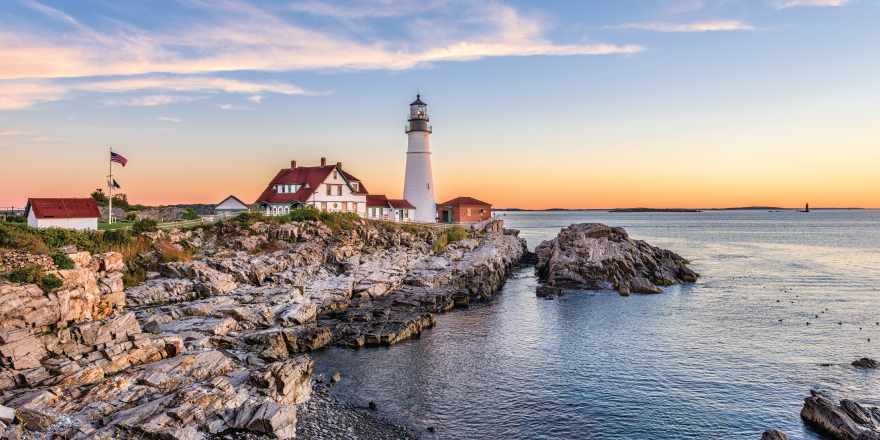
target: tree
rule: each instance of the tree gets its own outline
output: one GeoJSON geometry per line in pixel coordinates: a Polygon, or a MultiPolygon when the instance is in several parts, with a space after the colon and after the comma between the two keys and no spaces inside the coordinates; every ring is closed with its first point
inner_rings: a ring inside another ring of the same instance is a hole
{"type": "Polygon", "coordinates": [[[102,189],[99,188],[90,195],[95,201],[98,206],[107,206],[109,202],[108,198],[104,193],[102,189]]]}
{"type": "Polygon", "coordinates": [[[117,194],[114,194],[112,200],[113,198],[113,203],[114,207],[118,207],[124,209],[128,209],[130,205],[129,204],[126,194],[121,193],[117,194]]]}

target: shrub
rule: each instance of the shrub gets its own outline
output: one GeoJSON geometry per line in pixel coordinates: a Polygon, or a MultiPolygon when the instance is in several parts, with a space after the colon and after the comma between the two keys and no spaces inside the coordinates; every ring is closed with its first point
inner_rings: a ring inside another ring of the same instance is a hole
{"type": "Polygon", "coordinates": [[[265,221],[265,217],[263,214],[259,213],[242,212],[231,220],[245,227],[249,227],[256,222],[261,221],[265,221]]]}
{"type": "Polygon", "coordinates": [[[441,234],[435,241],[432,245],[432,250],[436,253],[441,253],[446,252],[446,244],[448,243],[447,234],[441,234]]]}
{"type": "Polygon", "coordinates": [[[63,281],[54,274],[48,274],[43,276],[41,281],[37,284],[45,291],[53,290],[62,287],[63,281]]]}
{"type": "Polygon", "coordinates": [[[199,215],[193,212],[187,212],[182,215],[182,219],[185,220],[197,220],[200,218],[199,215]]]}
{"type": "Polygon", "coordinates": [[[61,253],[54,253],[51,257],[55,265],[60,269],[64,270],[73,269],[75,265],[74,261],[66,255],[61,253]]]}
{"type": "Polygon", "coordinates": [[[138,216],[137,212],[135,211],[131,211],[126,213],[123,219],[123,220],[128,221],[136,221],[138,216]]]}
{"type": "Polygon", "coordinates": [[[131,287],[136,286],[146,280],[146,270],[142,268],[132,271],[127,271],[123,272],[122,280],[125,287],[131,287]]]}
{"type": "Polygon", "coordinates": [[[24,250],[36,254],[48,254],[48,248],[40,236],[35,234],[27,228],[0,222],[0,247],[5,248],[24,250]]]}
{"type": "Polygon", "coordinates": [[[158,229],[158,225],[156,221],[150,218],[145,218],[135,222],[132,227],[132,231],[136,234],[140,234],[143,232],[156,232],[158,229]]]}
{"type": "Polygon", "coordinates": [[[445,236],[446,235],[450,243],[465,239],[467,238],[467,234],[466,230],[459,226],[456,226],[451,229],[445,231],[445,236]]]}
{"type": "Polygon", "coordinates": [[[7,276],[9,281],[15,283],[37,284],[42,280],[44,271],[43,266],[35,264],[30,264],[11,271],[7,276]]]}
{"type": "Polygon", "coordinates": [[[161,242],[158,246],[161,261],[167,263],[171,262],[190,261],[190,255],[186,251],[179,247],[166,242],[161,242]]]}

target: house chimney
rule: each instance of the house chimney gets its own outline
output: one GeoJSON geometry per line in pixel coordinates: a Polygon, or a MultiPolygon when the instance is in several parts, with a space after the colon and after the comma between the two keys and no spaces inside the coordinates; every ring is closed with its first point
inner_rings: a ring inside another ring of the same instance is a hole
{"type": "Polygon", "coordinates": [[[326,165],[326,158],[323,158],[322,156],[321,161],[321,167],[327,166],[326,165]]]}
{"type": "Polygon", "coordinates": [[[337,166],[340,170],[342,168],[342,164],[341,162],[337,162],[337,166]]]}
{"type": "Polygon", "coordinates": [[[296,169],[297,166],[296,161],[291,161],[291,169],[296,169]]]}

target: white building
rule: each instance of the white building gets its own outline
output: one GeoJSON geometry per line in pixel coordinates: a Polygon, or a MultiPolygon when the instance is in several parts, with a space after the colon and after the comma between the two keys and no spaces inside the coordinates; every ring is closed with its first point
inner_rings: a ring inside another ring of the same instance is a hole
{"type": "Polygon", "coordinates": [[[97,225],[100,213],[94,199],[90,198],[29,198],[25,210],[25,217],[27,217],[28,225],[35,227],[56,227],[81,230],[97,230],[97,225]]]}
{"type": "Polygon", "coordinates": [[[318,209],[333,212],[353,212],[362,216],[366,215],[366,197],[368,193],[358,178],[342,170],[342,162],[332,165],[326,165],[326,159],[322,157],[320,166],[312,167],[297,167],[296,161],[291,161],[291,167],[280,170],[256,201],[255,206],[257,210],[272,215],[288,213],[293,209],[305,206],[312,206],[318,209]]]}
{"type": "Polygon", "coordinates": [[[405,131],[408,135],[408,143],[406,169],[403,197],[416,207],[415,220],[422,222],[435,222],[437,210],[434,195],[434,187],[430,155],[431,155],[429,139],[432,128],[428,123],[427,104],[420,100],[420,95],[417,95],[417,100],[410,104],[410,112],[407,119],[411,124],[406,126],[405,131]]]}
{"type": "Polygon", "coordinates": [[[249,207],[239,199],[232,195],[231,195],[225,199],[214,207],[214,214],[231,214],[246,211],[248,211],[249,207]]]}
{"type": "Polygon", "coordinates": [[[367,195],[367,201],[366,206],[367,208],[366,217],[371,219],[405,221],[414,221],[416,213],[416,208],[406,200],[402,199],[389,199],[384,195],[367,195]]]}

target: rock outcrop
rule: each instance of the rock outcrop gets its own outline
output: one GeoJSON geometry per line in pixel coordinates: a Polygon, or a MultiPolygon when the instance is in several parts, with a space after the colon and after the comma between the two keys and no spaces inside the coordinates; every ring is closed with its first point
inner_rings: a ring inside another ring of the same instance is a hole
{"type": "Polygon", "coordinates": [[[811,396],[806,398],[801,414],[803,420],[835,439],[842,440],[880,440],[880,407],[866,408],[851,400],[842,399],[839,405],[835,405],[825,394],[816,390],[811,390],[811,396]]]}
{"type": "Polygon", "coordinates": [[[618,289],[623,296],[630,292],[645,293],[658,293],[663,291],[656,287],[695,281],[699,275],[686,266],[686,261],[680,256],[670,251],[657,248],[643,241],[631,239],[624,229],[612,227],[597,223],[572,224],[555,238],[541,243],[536,248],[538,275],[547,286],[595,289],[618,289]]]}
{"type": "Polygon", "coordinates": [[[776,430],[766,430],[762,435],[761,440],[789,440],[785,434],[780,431],[776,430]]]}
{"type": "Polygon", "coordinates": [[[440,232],[427,228],[413,233],[357,219],[349,227],[334,230],[319,222],[241,226],[228,221],[203,230],[144,232],[144,242],[155,247],[124,262],[118,253],[93,255],[65,247],[76,268],[59,271],[50,260],[15,254],[13,261],[37,260],[64,281],[61,290],[45,292],[35,285],[0,284],[0,386],[5,404],[19,411],[29,430],[43,431],[67,440],[116,438],[119,428],[135,436],[166,440],[197,440],[205,434],[246,430],[282,439],[295,437],[297,406],[310,398],[313,362],[307,353],[329,344],[352,347],[393,344],[414,336],[436,323],[436,314],[468,305],[471,300],[489,297],[500,288],[525,251],[525,242],[515,230],[504,230],[499,222],[449,245],[439,255],[430,249],[440,232]],[[148,281],[123,290],[121,270],[146,272],[148,281]],[[170,246],[186,251],[193,261],[161,262],[162,250],[170,246]]]}
{"type": "Polygon", "coordinates": [[[862,358],[852,362],[852,365],[863,368],[872,369],[878,368],[880,365],[876,360],[868,358],[862,358]]]}

